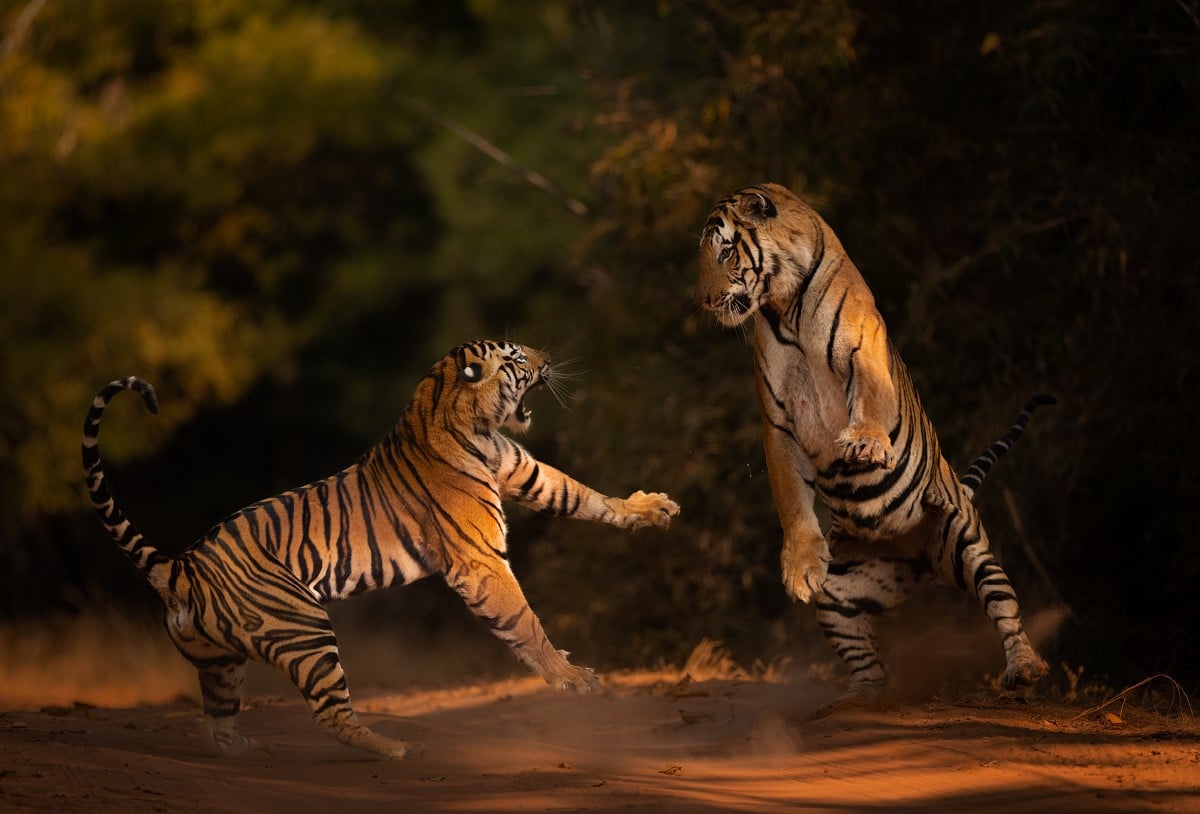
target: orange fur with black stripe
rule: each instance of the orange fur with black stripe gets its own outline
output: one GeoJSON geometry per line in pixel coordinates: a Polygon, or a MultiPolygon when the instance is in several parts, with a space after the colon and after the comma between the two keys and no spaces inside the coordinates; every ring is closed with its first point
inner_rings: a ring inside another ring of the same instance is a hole
{"type": "Polygon", "coordinates": [[[970,498],[989,466],[1020,434],[1028,415],[977,460],[962,481],[943,457],[937,437],[904,364],[890,341],[870,289],[827,223],[802,200],[777,183],[745,188],[719,201],[711,211],[702,236],[698,301],[728,327],[753,322],[755,372],[771,486],[784,534],[781,559],[784,586],[794,600],[814,600],[824,634],[851,670],[851,697],[873,696],[885,683],[875,643],[875,619],[908,596],[915,584],[930,573],[975,594],[998,631],[1006,657],[1005,684],[1012,686],[1031,684],[1047,671],[1023,630],[1015,592],[989,547],[986,533],[970,498]],[[829,509],[833,525],[823,533],[813,509],[818,494],[829,509]]]}
{"type": "Polygon", "coordinates": [[[532,419],[524,399],[531,389],[554,380],[549,356],[514,343],[482,341],[456,347],[424,376],[395,430],[356,464],[331,476],[252,505],[225,519],[179,556],[171,558],[148,542],[129,521],[109,491],[98,448],[99,423],[108,401],[126,388],[138,392],[152,411],[158,411],[153,389],[142,379],[112,381],[97,397],[83,427],[83,460],[89,492],[107,530],[164,599],[166,628],[178,649],[199,671],[206,722],[220,751],[237,754],[249,745],[235,726],[246,663],[252,658],[278,666],[296,683],[319,726],[341,742],[386,756],[401,757],[414,751],[414,745],[380,736],[362,724],[353,711],[332,627],[321,603],[438,573],[521,660],[557,688],[590,692],[598,682],[591,670],[574,665],[551,643],[508,566],[504,500],[542,511],[634,529],[644,526],[666,527],[680,508],[664,494],[637,492],[624,499],[602,495],[532,456],[499,429],[525,430],[532,419]]]}

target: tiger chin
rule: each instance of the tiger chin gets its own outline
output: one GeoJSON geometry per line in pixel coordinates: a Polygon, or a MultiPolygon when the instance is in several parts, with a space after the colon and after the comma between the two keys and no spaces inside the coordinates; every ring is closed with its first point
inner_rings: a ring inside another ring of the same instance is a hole
{"type": "Polygon", "coordinates": [[[1023,431],[1033,409],[1054,399],[1040,395],[1029,402],[1003,437],[984,451],[960,479],[942,455],[935,429],[925,413],[905,365],[889,339],[870,289],[827,223],[797,196],[777,183],[745,188],[717,202],[710,212],[701,239],[697,301],[727,327],[753,323],[755,374],[771,488],[783,529],[781,563],[784,586],[792,599],[815,602],[818,621],[827,640],[851,671],[847,700],[873,698],[884,688],[886,676],[874,642],[876,620],[907,598],[917,584],[932,576],[975,594],[998,632],[1007,662],[1002,681],[1009,689],[1034,684],[1048,669],[1025,635],[1013,586],[990,550],[986,532],[970,499],[989,469],[1023,431]],[[818,495],[830,510],[831,526],[822,533],[813,506],[818,495]]]}
{"type": "Polygon", "coordinates": [[[421,752],[421,746],[381,736],[362,724],[354,712],[325,602],[438,574],[525,664],[557,689],[589,693],[599,684],[593,671],[573,664],[550,641],[509,567],[503,500],[557,515],[607,523],[622,528],[667,527],[680,507],[665,494],[636,491],[627,498],[607,497],[537,459],[499,429],[526,430],[533,416],[524,402],[530,391],[555,379],[548,355],[511,342],[476,341],[455,348],[428,371],[392,432],[355,464],[331,476],[248,506],[219,523],[181,554],[172,558],[146,540],[129,520],[109,490],[98,447],[99,422],[110,399],[126,389],[139,393],[152,413],[159,409],[152,385],[135,377],[111,382],[96,397],[84,424],[82,454],[90,498],[108,532],[163,598],[167,631],[177,648],[198,670],[206,728],[219,752],[237,755],[252,744],[238,732],[236,721],[247,662],[252,659],[278,666],[296,684],[321,729],[344,744],[395,759],[421,752]]]}

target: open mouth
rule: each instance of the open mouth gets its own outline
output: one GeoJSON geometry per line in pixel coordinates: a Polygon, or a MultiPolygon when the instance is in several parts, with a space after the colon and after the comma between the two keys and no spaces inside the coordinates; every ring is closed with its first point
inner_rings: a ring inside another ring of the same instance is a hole
{"type": "Polygon", "coordinates": [[[527,424],[531,421],[533,413],[526,404],[526,399],[528,395],[536,389],[542,386],[544,382],[540,380],[531,385],[520,398],[513,412],[513,417],[515,421],[521,424],[527,424]]]}
{"type": "Polygon", "coordinates": [[[528,409],[525,403],[524,396],[518,403],[513,413],[515,420],[523,424],[527,423],[532,419],[532,411],[528,409]]]}

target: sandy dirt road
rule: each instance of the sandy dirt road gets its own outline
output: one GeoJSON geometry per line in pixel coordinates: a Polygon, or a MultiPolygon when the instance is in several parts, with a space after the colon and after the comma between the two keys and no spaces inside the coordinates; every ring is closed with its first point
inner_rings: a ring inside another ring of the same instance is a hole
{"type": "Polygon", "coordinates": [[[467,687],[362,694],[357,704],[365,720],[383,733],[424,743],[424,756],[406,761],[377,760],[339,745],[316,729],[298,698],[256,698],[242,717],[242,731],[268,746],[235,760],[212,756],[202,746],[198,709],[192,701],[119,709],[77,705],[0,713],[0,811],[152,812],[539,811],[1040,811],[1200,811],[1200,740],[1194,720],[1122,708],[1118,724],[1099,713],[1076,718],[1082,708],[982,695],[976,698],[841,712],[819,720],[807,719],[835,690],[810,680],[693,680],[679,674],[639,672],[606,676],[600,694],[585,697],[557,694],[534,677],[500,680],[467,687]]]}

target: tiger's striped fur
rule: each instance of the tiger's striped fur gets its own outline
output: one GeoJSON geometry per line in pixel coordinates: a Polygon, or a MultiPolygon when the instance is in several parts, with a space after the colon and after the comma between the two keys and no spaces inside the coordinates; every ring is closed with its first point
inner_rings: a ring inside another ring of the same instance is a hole
{"type": "Polygon", "coordinates": [[[784,187],[767,184],[742,190],[718,202],[711,211],[700,242],[701,266],[697,300],[728,327],[753,319],[756,379],[770,480],[784,535],[781,559],[784,585],[793,599],[815,602],[821,630],[852,673],[848,698],[871,696],[883,687],[885,674],[876,649],[875,620],[904,600],[928,572],[975,594],[997,629],[1006,658],[1006,686],[1034,684],[1047,670],[1023,629],[1015,592],[989,547],[987,535],[971,501],[973,489],[1024,428],[1028,412],[959,479],[941,452],[937,436],[904,364],[890,340],[869,288],[824,219],[784,187]],[[822,534],[812,503],[819,494],[831,513],[831,528],[822,534]]]}
{"type": "Polygon", "coordinates": [[[992,467],[1012,446],[1024,431],[1037,407],[1058,403],[1056,397],[1044,394],[1038,394],[1031,398],[1022,409],[1007,432],[999,439],[982,452],[971,465],[966,468],[959,481],[972,492],[977,489],[992,467]]]}
{"type": "Polygon", "coordinates": [[[164,601],[166,627],[178,650],[198,668],[206,721],[218,749],[235,754],[249,746],[235,726],[246,662],[254,658],[281,668],[299,688],[319,726],[341,742],[386,756],[403,757],[414,746],[380,736],[362,724],[353,712],[333,630],[321,603],[438,573],[523,662],[559,689],[591,692],[598,680],[590,670],[572,665],[551,643],[508,566],[504,499],[541,511],[635,529],[644,526],[666,527],[680,508],[664,494],[635,492],[626,499],[604,496],[537,459],[499,429],[525,430],[532,419],[524,397],[553,376],[548,355],[513,343],[482,341],[456,347],[424,376],[396,428],[357,463],[329,477],[254,504],[223,520],[179,556],[171,557],[149,543],[130,522],[109,491],[98,448],[99,423],[109,400],[124,389],[139,392],[153,413],[158,409],[152,386],[137,377],[111,382],[96,397],[83,428],[83,463],[91,499],[110,535],[145,575],[164,601]]]}

